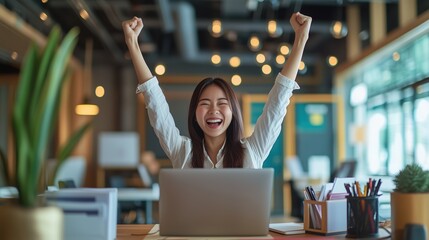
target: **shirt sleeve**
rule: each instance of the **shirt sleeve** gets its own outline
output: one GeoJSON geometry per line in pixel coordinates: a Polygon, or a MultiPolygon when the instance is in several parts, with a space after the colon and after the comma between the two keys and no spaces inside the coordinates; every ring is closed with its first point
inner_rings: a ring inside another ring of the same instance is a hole
{"type": "Polygon", "coordinates": [[[286,108],[289,105],[293,90],[301,88],[296,82],[286,77],[279,73],[276,79],[273,87],[269,93],[268,98],[261,115],[258,119],[254,128],[254,131],[251,136],[247,138],[248,143],[251,148],[255,158],[258,159],[259,163],[262,165],[271,150],[281,131],[282,124],[287,111],[286,108]]]}
{"type": "Polygon", "coordinates": [[[168,157],[172,161],[173,167],[181,166],[184,157],[182,156],[186,155],[184,146],[186,141],[190,141],[190,139],[180,135],[180,131],[176,126],[173,117],[170,112],[168,104],[164,95],[159,85],[158,78],[154,77],[144,83],[139,85],[136,92],[144,94],[145,103],[150,123],[154,130],[154,131],[160,142],[161,146],[168,157]]]}

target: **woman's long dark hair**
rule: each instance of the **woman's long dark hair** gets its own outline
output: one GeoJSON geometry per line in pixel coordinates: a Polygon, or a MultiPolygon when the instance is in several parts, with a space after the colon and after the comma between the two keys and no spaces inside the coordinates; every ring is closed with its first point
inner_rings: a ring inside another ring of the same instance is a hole
{"type": "Polygon", "coordinates": [[[228,83],[224,80],[220,78],[206,78],[201,81],[194,90],[189,107],[188,118],[188,128],[191,140],[192,140],[192,168],[204,168],[204,156],[203,145],[204,133],[198,124],[196,117],[196,111],[201,94],[207,87],[213,84],[221,88],[226,95],[232,112],[232,120],[226,132],[226,141],[224,151],[223,168],[243,168],[244,150],[240,141],[243,135],[243,129],[241,111],[236,95],[228,83]]]}

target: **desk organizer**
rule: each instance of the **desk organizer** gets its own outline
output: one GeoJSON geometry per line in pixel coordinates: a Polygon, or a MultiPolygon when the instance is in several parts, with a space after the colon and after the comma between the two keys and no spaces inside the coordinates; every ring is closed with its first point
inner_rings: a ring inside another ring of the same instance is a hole
{"type": "Polygon", "coordinates": [[[310,200],[304,200],[304,230],[308,233],[312,233],[324,235],[328,235],[345,233],[347,230],[347,203],[346,199],[341,199],[339,200],[316,201],[310,200]]]}

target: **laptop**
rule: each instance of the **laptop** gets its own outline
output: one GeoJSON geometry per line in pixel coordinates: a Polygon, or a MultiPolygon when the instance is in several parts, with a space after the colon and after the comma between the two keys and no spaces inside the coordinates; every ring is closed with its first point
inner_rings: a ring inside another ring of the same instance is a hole
{"type": "Polygon", "coordinates": [[[273,183],[273,169],[161,169],[159,179],[160,188],[159,223],[161,236],[263,236],[268,234],[268,227],[270,219],[271,199],[273,183]]]}

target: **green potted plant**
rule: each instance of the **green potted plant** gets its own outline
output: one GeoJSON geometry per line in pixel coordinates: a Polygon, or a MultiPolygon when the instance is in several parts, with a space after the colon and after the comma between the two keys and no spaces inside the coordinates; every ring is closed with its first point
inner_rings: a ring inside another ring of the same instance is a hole
{"type": "Polygon", "coordinates": [[[427,231],[429,231],[429,171],[424,171],[420,165],[416,164],[409,164],[394,177],[395,190],[391,194],[391,220],[393,239],[403,239],[404,231],[406,224],[421,224],[426,226],[427,231]]]}
{"type": "MultiPolygon", "coordinates": [[[[35,44],[31,45],[22,64],[12,116],[13,133],[15,152],[15,172],[13,179],[7,175],[7,163],[4,153],[0,153],[5,175],[9,184],[15,186],[18,190],[17,204],[9,204],[5,206],[0,206],[0,239],[62,239],[63,219],[62,211],[56,207],[47,207],[40,203],[38,196],[43,189],[44,177],[43,171],[47,150],[51,140],[60,107],[61,91],[64,83],[70,74],[69,62],[77,42],[78,28],[72,28],[62,40],[60,27],[56,26],[52,30],[43,51],[39,51],[39,47],[35,44]]],[[[66,144],[60,148],[57,156],[58,164],[62,163],[70,154],[85,132],[90,127],[88,122],[72,135],[66,144]]]]}

